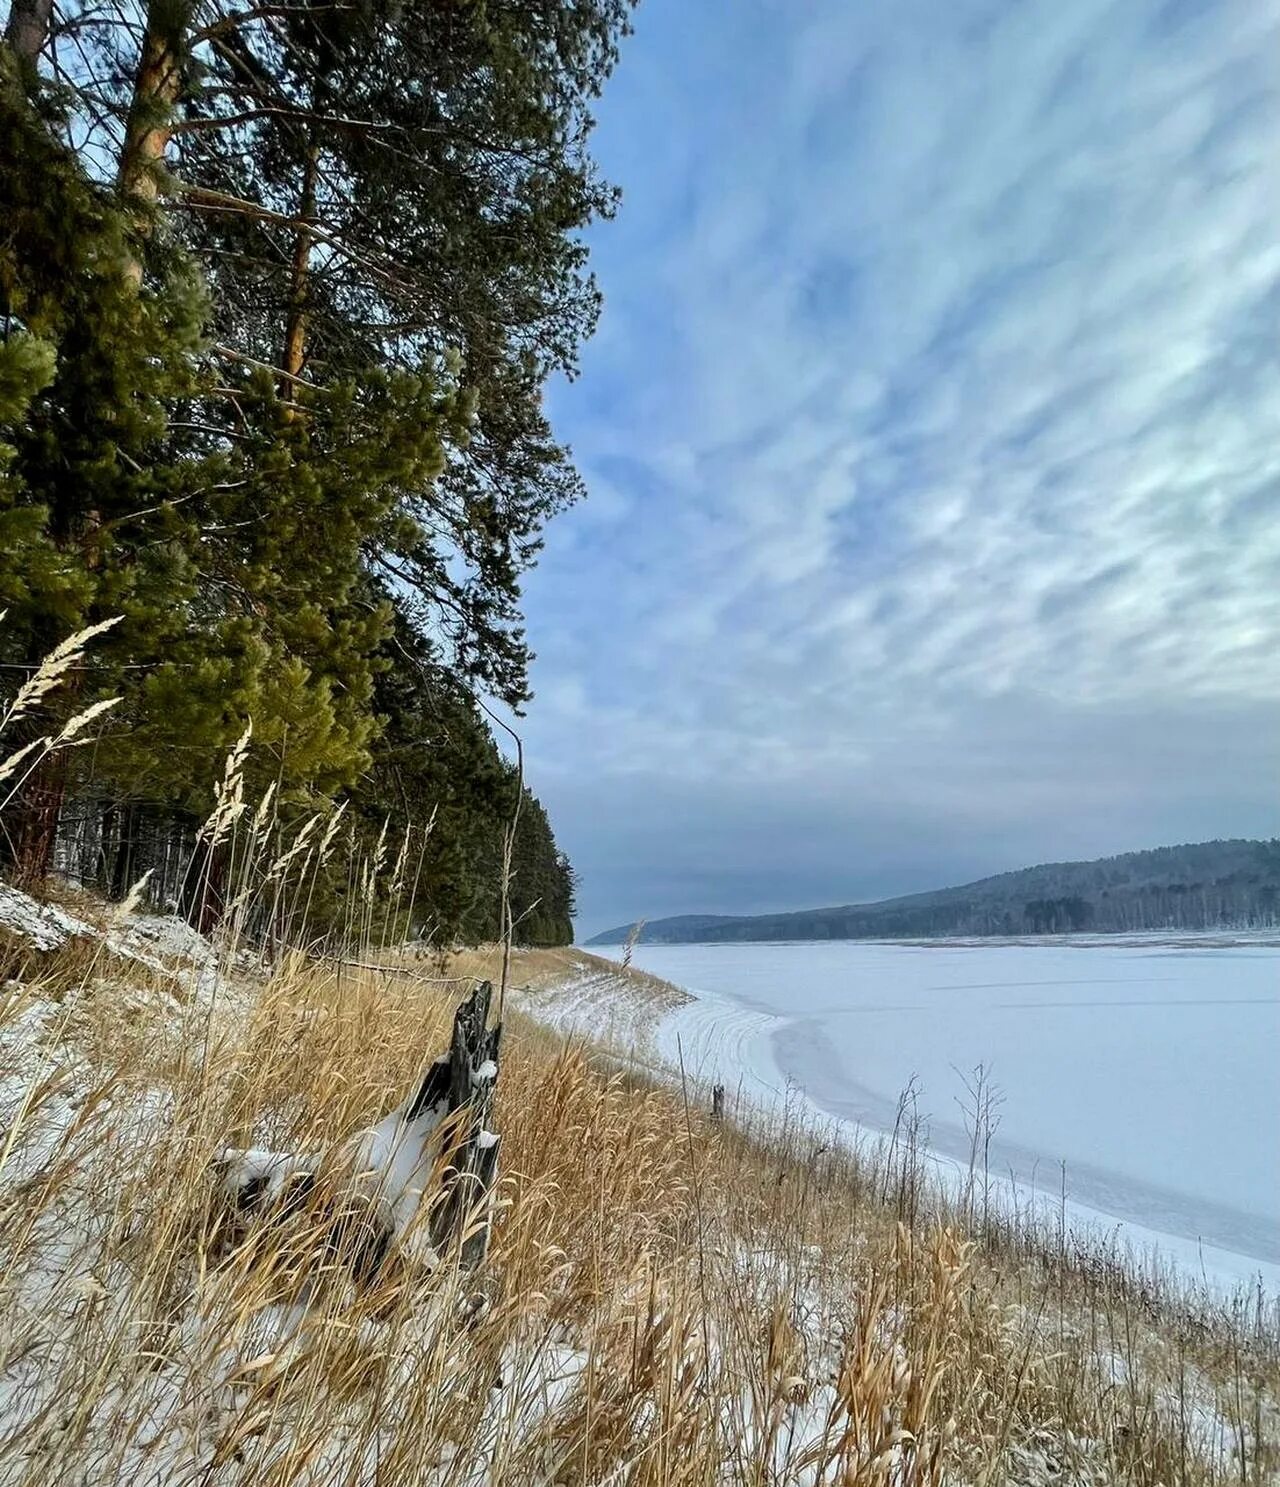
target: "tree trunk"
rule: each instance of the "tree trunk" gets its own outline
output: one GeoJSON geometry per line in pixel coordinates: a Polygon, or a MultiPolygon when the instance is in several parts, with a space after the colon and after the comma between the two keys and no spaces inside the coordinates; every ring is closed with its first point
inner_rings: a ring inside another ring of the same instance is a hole
{"type": "MultiPolygon", "coordinates": [[[[65,752],[43,752],[37,747],[35,764],[28,772],[22,765],[17,778],[6,783],[5,792],[17,786],[0,822],[0,852],[18,882],[29,888],[42,882],[51,869],[66,790],[67,758],[65,752]]],[[[40,739],[56,736],[67,714],[56,707],[52,698],[45,698],[34,711],[21,718],[4,741],[6,750],[14,752],[40,739]]],[[[55,620],[46,615],[37,617],[26,652],[27,665],[34,671],[62,638],[55,620]]],[[[74,694],[79,682],[78,672],[63,678],[63,689],[74,694]]]]}
{"type": "Polygon", "coordinates": [[[66,790],[67,758],[65,751],[54,751],[44,755],[27,778],[10,809],[10,829],[7,834],[7,854],[11,859],[15,879],[24,887],[34,887],[46,878],[51,870],[66,790]]]}
{"type": "Polygon", "coordinates": [[[111,879],[113,858],[113,842],[117,835],[118,823],[118,808],[114,801],[109,798],[102,808],[98,824],[97,850],[94,858],[93,881],[98,888],[105,890],[111,879]]]}
{"type": "Polygon", "coordinates": [[[439,1197],[432,1193],[429,1231],[432,1247],[441,1255],[457,1246],[458,1265],[469,1269],[483,1259],[488,1245],[500,1138],[488,1129],[497,1077],[501,1026],[488,1027],[493,985],[479,983],[456,1011],[450,1050],[432,1064],[411,1095],[374,1127],[359,1133],[329,1159],[323,1151],[226,1151],[217,1164],[220,1188],[230,1200],[238,1226],[311,1200],[327,1163],[340,1181],[327,1195],[328,1219],[321,1223],[319,1213],[308,1219],[315,1234],[325,1233],[328,1253],[344,1256],[360,1284],[373,1281],[394,1245],[411,1229],[423,1198],[423,1184],[434,1169],[437,1140],[446,1163],[439,1197]]]}
{"type": "MultiPolygon", "coordinates": [[[[186,7],[161,0],[151,0],[125,133],[118,175],[120,191],[136,208],[135,228],[141,239],[150,233],[151,215],[159,193],[159,173],[171,135],[172,112],[181,88],[186,7]]],[[[130,261],[126,271],[135,283],[140,282],[143,269],[140,256],[130,261]]]]}
{"type": "Polygon", "coordinates": [[[5,40],[21,60],[30,68],[35,68],[48,35],[52,10],[52,0],[12,0],[9,17],[5,32],[5,40]]]}
{"type": "Polygon", "coordinates": [[[181,914],[199,933],[209,935],[221,923],[225,908],[228,855],[225,843],[212,848],[207,841],[198,841],[187,869],[180,894],[181,914]]]}
{"type": "MultiPolygon", "coordinates": [[[[296,235],[291,269],[285,333],[281,364],[285,376],[281,380],[281,398],[292,399],[294,390],[294,379],[300,378],[305,361],[309,265],[313,236],[309,226],[299,229],[296,235]]],[[[316,184],[319,151],[314,127],[310,135],[302,182],[297,217],[309,224],[314,217],[316,204],[316,184]]]]}
{"type": "Polygon", "coordinates": [[[112,900],[121,901],[127,896],[133,881],[138,875],[136,869],[139,861],[138,840],[141,812],[137,802],[131,800],[121,807],[118,814],[119,835],[112,862],[108,893],[112,900]]]}
{"type": "MultiPolygon", "coordinates": [[[[499,1138],[486,1128],[491,1117],[498,1069],[501,1026],[487,1027],[493,986],[487,981],[478,986],[456,1012],[448,1064],[448,1115],[455,1123],[443,1183],[444,1195],[431,1217],[431,1241],[436,1250],[443,1250],[451,1241],[461,1239],[460,1264],[471,1268],[485,1256],[489,1238],[489,1203],[496,1180],[499,1138]]],[[[420,1098],[431,1098],[428,1093],[429,1079],[420,1098]]]]}

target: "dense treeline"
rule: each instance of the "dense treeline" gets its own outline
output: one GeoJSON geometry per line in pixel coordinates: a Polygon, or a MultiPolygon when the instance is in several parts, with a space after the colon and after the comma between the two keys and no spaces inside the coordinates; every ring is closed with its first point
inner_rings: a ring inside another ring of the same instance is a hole
{"type": "Polygon", "coordinates": [[[518,709],[529,697],[518,588],[546,521],[580,494],[578,477],[541,411],[545,379],[572,371],[600,306],[579,233],[615,203],[586,153],[590,100],[612,71],[630,0],[281,0],[147,0],[135,10],[12,0],[0,60],[0,547],[0,665],[14,686],[71,633],[118,615],[80,666],[24,725],[31,739],[98,700],[121,699],[89,747],[44,756],[7,807],[0,850],[27,879],[61,865],[118,893],[147,867],[161,899],[189,880],[193,827],[209,808],[226,753],[253,721],[244,768],[249,796],[271,790],[283,833],[328,801],[347,801],[346,824],[371,846],[413,822],[423,834],[416,927],[439,937],[496,933],[504,864],[519,936],[544,943],[569,938],[573,879],[543,812],[494,743],[476,692],[518,709]]]}
{"type": "MultiPolygon", "coordinates": [[[[1269,928],[1280,924],[1280,841],[1223,840],[1129,853],[1089,862],[1048,864],[998,875],[968,885],[873,903],[784,914],[749,916],[684,916],[645,923],[641,937],[653,943],[771,940],[880,938],[1043,933],[1269,928]]],[[[597,944],[622,943],[631,926],[621,926],[594,938],[597,944]]]]}
{"type": "Polygon", "coordinates": [[[1087,928],[1093,923],[1094,909],[1090,901],[1077,894],[1062,897],[1030,900],[1024,905],[1023,918],[1026,928],[1033,933],[1054,933],[1077,932],[1087,928]]]}

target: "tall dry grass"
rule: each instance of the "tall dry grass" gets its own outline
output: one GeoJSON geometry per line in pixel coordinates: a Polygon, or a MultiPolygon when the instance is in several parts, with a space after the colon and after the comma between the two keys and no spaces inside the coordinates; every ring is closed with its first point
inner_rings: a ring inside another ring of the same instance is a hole
{"type": "Polygon", "coordinates": [[[410,1241],[370,1286],[357,1286],[316,1209],[238,1236],[209,1173],[226,1144],[321,1149],[391,1109],[442,1044],[456,998],[454,986],[298,959],[210,1004],[194,1001],[162,1020],[145,999],[123,1016],[116,981],[72,967],[8,992],[0,1017],[0,1085],[10,1123],[0,1158],[0,1482],[505,1483],[940,1483],[947,1481],[1266,1482],[1276,1475],[1276,1347],[1227,1308],[1181,1312],[1125,1275],[1034,1252],[1008,1232],[967,1233],[931,1201],[907,1202],[915,1176],[873,1154],[840,1150],[786,1117],[717,1124],[679,1088],[652,1084],[511,1014],[497,1100],[504,1159],[499,1215],[486,1265],[470,1274],[410,1241]]]}
{"type": "MultiPolygon", "coordinates": [[[[23,967],[0,1004],[0,1484],[323,1484],[327,1487],[493,1484],[883,1484],[1004,1483],[1265,1484],[1279,1473],[1280,1327],[1262,1299],[1190,1297],[1174,1281],[975,1201],[931,1191],[908,1103],[893,1143],[847,1148],[784,1108],[711,1121],[702,1089],[654,1079],[604,1050],[554,1037],[509,1005],[496,1115],[503,1141],[497,1221],[483,1267],[465,1272],[413,1232],[371,1282],[359,1283],[331,1211],[318,1197],[250,1230],[240,1226],[212,1176],[227,1145],[323,1151],[394,1108],[439,1049],[469,978],[489,971],[495,951],[424,964],[391,952],[385,874],[410,893],[404,848],[352,863],[353,941],[330,959],[281,949],[250,965],[245,926],[302,916],[323,857],[342,845],[331,817],[280,842],[269,807],[247,803],[232,766],[208,832],[234,845],[238,872],[218,967],[149,970],[83,944],[23,967]]],[[[581,957],[554,952],[511,959],[512,982],[537,985],[571,973],[581,957]]],[[[659,992],[617,971],[618,994],[659,992]]]]}

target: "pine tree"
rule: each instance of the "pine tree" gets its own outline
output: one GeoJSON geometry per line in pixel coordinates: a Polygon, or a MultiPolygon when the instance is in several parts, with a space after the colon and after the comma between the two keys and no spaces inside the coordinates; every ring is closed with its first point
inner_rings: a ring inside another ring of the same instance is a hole
{"type": "MultiPolygon", "coordinates": [[[[374,658],[388,625],[388,606],[367,599],[363,548],[391,510],[403,481],[429,482],[441,469],[446,427],[458,436],[461,403],[421,378],[372,374],[359,389],[337,384],[315,399],[305,427],[284,420],[269,377],[238,399],[242,422],[234,440],[201,436],[200,412],[208,397],[198,354],[206,303],[186,258],[151,242],[145,286],[135,277],[137,216],[85,176],[23,99],[5,95],[2,191],[13,207],[0,278],[8,329],[0,436],[8,450],[1,499],[0,594],[10,611],[1,641],[9,664],[34,664],[69,632],[105,615],[123,615],[73,700],[122,695],[117,726],[96,751],[97,783],[111,794],[198,814],[207,808],[223,755],[251,716],[256,723],[256,768],[294,795],[326,794],[353,781],[368,762],[374,658]]],[[[33,822],[10,828],[26,845],[10,845],[29,877],[46,870],[63,781],[36,777],[26,793],[33,822]]]]}
{"type": "MultiPolygon", "coordinates": [[[[153,292],[141,296],[128,278],[124,221],[107,191],[87,178],[8,77],[0,88],[0,194],[9,208],[0,260],[0,311],[4,318],[6,363],[17,371],[27,367],[26,385],[0,409],[0,442],[6,447],[3,522],[8,540],[0,557],[0,594],[9,610],[0,643],[7,666],[33,665],[68,633],[100,618],[125,617],[95,654],[100,669],[91,677],[78,676],[63,703],[89,701],[125,684],[134,652],[157,653],[186,630],[181,607],[193,592],[192,556],[199,544],[202,498],[218,473],[218,458],[174,457],[167,409],[194,387],[194,356],[204,304],[199,284],[182,259],[174,258],[153,292]]],[[[8,833],[8,849],[31,877],[46,870],[57,823],[65,756],[49,758],[33,778],[8,833]]]]}
{"type": "Polygon", "coordinates": [[[515,704],[525,699],[527,653],[518,613],[519,576],[538,551],[542,524],[580,494],[579,480],[541,412],[541,388],[551,372],[573,373],[579,345],[594,326],[600,303],[579,233],[592,219],[612,212],[615,193],[598,179],[586,151],[588,103],[612,67],[629,8],[624,0],[596,0],[570,6],[416,0],[407,6],[382,2],[352,9],[319,5],[225,10],[187,35],[183,90],[172,119],[172,201],[213,286],[228,381],[269,366],[300,417],[315,388],[387,368],[436,379],[451,356],[473,408],[468,437],[432,482],[404,485],[375,555],[385,577],[414,594],[422,619],[450,644],[450,662],[515,704]]]}
{"type": "MultiPolygon", "coordinates": [[[[45,865],[65,788],[103,814],[103,881],[127,885],[147,817],[193,821],[207,807],[223,754],[253,718],[252,785],[275,784],[286,812],[349,790],[367,819],[435,813],[431,917],[440,932],[496,933],[503,836],[520,793],[470,694],[486,686],[517,707],[528,695],[518,586],[547,518],[578,494],[579,480],[541,413],[541,386],[554,370],[570,374],[600,306],[578,231],[614,204],[586,154],[589,100],[611,70],[628,12],[625,0],[553,5],[471,0],[244,6],[147,0],[136,20],[70,4],[57,17],[79,60],[69,74],[47,43],[49,8],[23,0],[6,31],[0,191],[14,210],[0,246],[0,537],[0,597],[11,604],[0,660],[20,669],[89,619],[124,616],[64,706],[119,695],[118,726],[96,744],[92,772],[35,782],[21,852],[36,872],[45,865]],[[442,730],[452,742],[426,765],[407,761],[442,730]]],[[[527,933],[566,936],[573,886],[541,809],[528,797],[519,839],[527,933]]]]}

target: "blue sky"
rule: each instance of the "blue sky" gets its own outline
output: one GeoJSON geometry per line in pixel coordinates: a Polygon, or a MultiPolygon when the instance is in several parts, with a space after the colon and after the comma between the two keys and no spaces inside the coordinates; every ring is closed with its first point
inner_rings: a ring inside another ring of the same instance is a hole
{"type": "Polygon", "coordinates": [[[880,897],[1030,863],[1208,837],[1280,833],[1280,0],[892,0],[646,0],[599,110],[594,154],[625,195],[618,219],[591,234],[606,310],[577,382],[552,390],[551,414],[587,479],[591,499],[556,522],[526,590],[536,697],[522,726],[530,776],[582,878],[580,934],[632,918],[686,911],[747,912],[880,897]]]}

